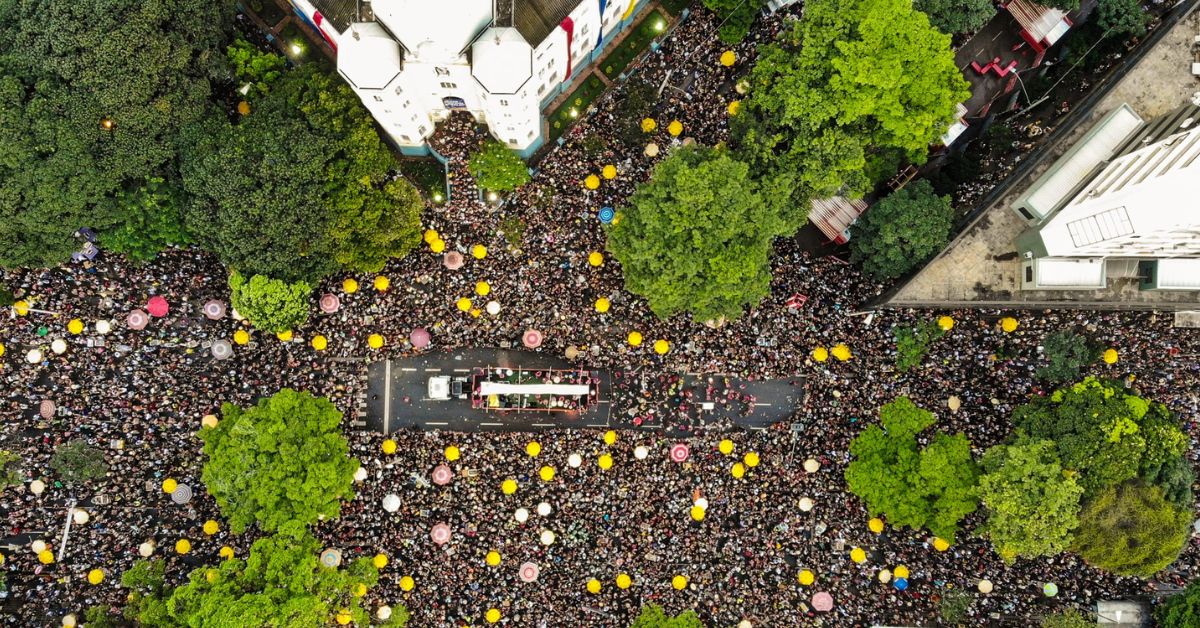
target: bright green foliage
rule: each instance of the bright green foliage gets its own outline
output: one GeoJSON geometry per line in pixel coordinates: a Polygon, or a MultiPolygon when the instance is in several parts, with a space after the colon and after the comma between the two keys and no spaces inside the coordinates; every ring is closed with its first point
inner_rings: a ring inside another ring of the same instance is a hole
{"type": "Polygon", "coordinates": [[[0,40],[0,184],[0,266],[50,266],[66,261],[79,246],[72,233],[88,225],[101,233],[125,223],[130,209],[117,200],[122,191],[137,189],[147,179],[159,176],[172,181],[179,129],[210,110],[210,77],[220,74],[220,46],[234,11],[229,0],[47,0],[4,3],[0,18],[5,30],[0,40]],[[111,129],[101,128],[105,120],[111,121],[111,129]]]}
{"type": "Polygon", "coordinates": [[[226,48],[226,55],[229,66],[239,84],[250,84],[251,88],[250,94],[261,95],[270,91],[271,84],[281,76],[286,68],[285,58],[280,55],[270,52],[264,52],[243,38],[239,38],[226,48]]]}
{"type": "Polygon", "coordinates": [[[79,484],[105,476],[109,468],[106,462],[104,452],[98,448],[93,447],[82,440],[74,440],[57,447],[50,460],[50,466],[66,484],[79,484]]]}
{"type": "Polygon", "coordinates": [[[229,279],[232,306],[258,329],[274,333],[278,333],[291,330],[305,322],[309,314],[308,298],[312,287],[305,282],[301,281],[291,283],[270,279],[261,275],[255,275],[247,281],[239,272],[232,271],[229,279]]]}
{"type": "Polygon", "coordinates": [[[1040,622],[1040,628],[1096,628],[1097,622],[1093,619],[1089,619],[1077,610],[1070,609],[1043,616],[1040,622]]]}
{"type": "Polygon", "coordinates": [[[84,624],[85,628],[119,628],[118,617],[113,614],[108,606],[100,605],[95,605],[86,609],[84,613],[84,624]]]}
{"type": "Polygon", "coordinates": [[[1193,628],[1200,625],[1200,580],[1194,580],[1184,591],[1167,598],[1165,602],[1155,610],[1155,617],[1158,621],[1161,628],[1193,628]]]}
{"type": "Polygon", "coordinates": [[[853,262],[861,263],[864,271],[877,279],[891,279],[904,274],[941,249],[947,242],[953,223],[953,210],[948,196],[937,196],[927,180],[919,180],[888,196],[871,207],[851,228],[850,248],[853,262]]]}
{"type": "Polygon", "coordinates": [[[472,155],[468,163],[468,167],[481,189],[492,191],[503,192],[514,190],[528,182],[531,178],[526,165],[517,153],[494,139],[488,139],[480,150],[472,155]]]}
{"type": "Polygon", "coordinates": [[[307,64],[282,75],[237,125],[215,117],[196,130],[183,155],[184,184],[196,201],[185,214],[192,231],[202,245],[216,253],[224,263],[248,274],[260,274],[286,281],[314,280],[343,266],[368,272],[380,269],[388,258],[406,254],[418,245],[419,202],[407,181],[390,176],[397,163],[376,133],[370,116],[347,85],[320,70],[316,64],[307,64]]]}
{"type": "Polygon", "coordinates": [[[1070,548],[1092,566],[1118,574],[1148,578],[1174,561],[1181,551],[1190,531],[1191,511],[1178,508],[1164,499],[1161,489],[1136,482],[1128,482],[1106,489],[1085,505],[1080,516],[1080,525],[1070,548]]]}
{"type": "Polygon", "coordinates": [[[748,176],[748,167],[721,150],[686,146],[676,150],[656,167],[650,181],[638,187],[608,235],[608,248],[622,265],[627,290],[646,298],[652,311],[662,319],[680,312],[689,312],[698,320],[739,317],[746,306],[755,304],[769,293],[770,275],[769,259],[772,239],[795,230],[766,200],[748,176]]]}
{"type": "Polygon", "coordinates": [[[945,33],[952,34],[974,32],[980,28],[996,15],[995,5],[989,0],[915,0],[914,7],[918,10],[928,15],[930,23],[945,33]]]}
{"type": "Polygon", "coordinates": [[[954,121],[955,105],[968,97],[967,85],[955,64],[948,36],[929,25],[926,15],[913,9],[910,0],[811,0],[805,4],[804,18],[783,34],[779,42],[760,47],[758,61],[749,77],[749,92],[738,115],[731,119],[732,137],[741,157],[751,163],[754,176],[773,180],[765,185],[779,194],[778,200],[804,216],[812,199],[840,194],[855,196],[866,192],[873,182],[892,173],[899,157],[923,163],[929,145],[954,121]]]}
{"type": "Polygon", "coordinates": [[[766,3],[766,0],[703,0],[704,6],[716,13],[721,24],[718,32],[721,41],[730,44],[735,44],[741,41],[748,33],[758,13],[766,3]]]}
{"type": "Polygon", "coordinates": [[[629,628],[706,628],[694,611],[688,610],[672,617],[667,615],[662,607],[654,604],[643,606],[641,612],[629,628]]]}
{"type": "Polygon", "coordinates": [[[1116,385],[1088,377],[1081,382],[1054,392],[1051,396],[1037,398],[1013,411],[1013,423],[1032,438],[1053,440],[1063,466],[1077,473],[1079,483],[1088,499],[1107,487],[1137,477],[1142,470],[1162,465],[1183,454],[1187,447],[1187,439],[1164,406],[1127,393],[1116,385]]]}
{"type": "Polygon", "coordinates": [[[936,324],[928,321],[909,327],[910,326],[897,327],[894,331],[897,346],[896,367],[899,372],[905,372],[919,365],[923,357],[927,353],[933,342],[942,337],[946,333],[936,324]]]}
{"type": "Polygon", "coordinates": [[[933,414],[916,406],[906,397],[900,397],[880,409],[882,427],[872,424],[851,442],[850,451],[855,458],[848,466],[845,475],[850,490],[864,501],[872,515],[883,513],[891,524],[930,529],[936,535],[952,542],[957,531],[958,522],[977,509],[976,485],[979,471],[971,457],[969,441],[961,433],[953,436],[938,432],[924,449],[918,449],[917,435],[934,424],[936,420],[933,414]]]}
{"type": "Polygon", "coordinates": [[[170,628],[196,626],[258,626],[276,628],[312,628],[335,625],[335,617],[341,611],[348,611],[355,625],[368,626],[371,620],[353,590],[360,585],[370,588],[378,581],[378,571],[365,556],[340,569],[325,568],[319,564],[320,543],[300,526],[294,523],[277,534],[254,541],[248,559],[230,558],[212,567],[203,567],[191,571],[186,584],[178,587],[166,586],[163,576],[163,560],[140,561],[122,577],[122,584],[132,592],[125,616],[143,625],[170,628]]]}
{"type": "Polygon", "coordinates": [[[1064,11],[1069,12],[1079,9],[1080,5],[1080,0],[1044,0],[1046,1],[1039,3],[1047,7],[1058,8],[1064,11]]]}
{"type": "Polygon", "coordinates": [[[352,497],[351,483],[359,462],[348,456],[348,444],[340,432],[341,412],[327,399],[285,388],[271,397],[259,400],[258,404],[244,410],[231,404],[222,405],[222,419],[216,428],[203,428],[200,433],[207,459],[201,478],[235,533],[241,533],[256,521],[262,530],[272,532],[291,522],[310,524],[321,516],[332,518],[340,513],[340,499],[352,497]]]}
{"type": "Polygon", "coordinates": [[[127,214],[124,223],[102,233],[100,237],[100,244],[105,248],[123,254],[136,261],[148,261],[169,245],[186,245],[190,239],[184,227],[180,210],[179,191],[158,177],[152,177],[132,192],[120,192],[117,196],[117,203],[124,208],[127,214]]]}
{"type": "Polygon", "coordinates": [[[1085,337],[1068,331],[1059,331],[1048,335],[1043,343],[1044,353],[1049,363],[1038,368],[1036,372],[1037,377],[1053,382],[1060,382],[1071,381],[1077,378],[1081,369],[1093,361],[1096,356],[1096,351],[1085,337]]]}
{"type": "Polygon", "coordinates": [[[982,461],[984,472],[979,479],[979,495],[988,512],[988,519],[977,532],[990,540],[996,552],[1007,562],[1012,563],[1018,557],[1030,558],[1059,553],[1067,549],[1074,531],[1079,524],[1079,504],[1083,491],[1072,475],[1064,472],[1052,442],[1021,440],[1014,444],[994,446],[986,452],[982,461]]]}
{"type": "Polygon", "coordinates": [[[1121,34],[1139,37],[1146,33],[1146,26],[1150,17],[1137,0],[1099,0],[1096,9],[1098,25],[1106,31],[1112,31],[1116,34],[1121,34]]]}
{"type": "Polygon", "coordinates": [[[0,450],[0,492],[11,486],[15,486],[20,485],[23,481],[20,469],[21,458],[18,454],[5,450],[0,450]]]}

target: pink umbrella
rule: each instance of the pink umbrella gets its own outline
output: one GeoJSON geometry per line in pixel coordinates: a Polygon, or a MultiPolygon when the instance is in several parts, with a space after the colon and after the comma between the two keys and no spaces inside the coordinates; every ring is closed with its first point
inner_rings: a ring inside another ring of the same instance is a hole
{"type": "Polygon", "coordinates": [[[446,523],[439,523],[432,528],[430,534],[431,540],[438,545],[443,545],[449,541],[451,536],[451,529],[446,523]]]}
{"type": "Polygon", "coordinates": [[[432,481],[439,486],[443,486],[451,482],[453,475],[452,471],[446,464],[441,464],[434,468],[432,472],[432,481]]]}
{"type": "Polygon", "coordinates": [[[431,339],[429,332],[426,329],[418,327],[419,328],[414,328],[410,334],[409,340],[416,349],[421,349],[429,346],[431,339]]]}
{"type": "Polygon", "coordinates": [[[527,583],[537,581],[540,571],[540,570],[537,564],[532,562],[526,562],[521,565],[519,571],[519,576],[522,581],[527,583]]]}
{"type": "Polygon", "coordinates": [[[540,346],[544,337],[541,332],[536,330],[530,329],[523,334],[522,341],[525,347],[530,348],[536,348],[540,346]]]}
{"type": "Polygon", "coordinates": [[[321,311],[327,314],[331,314],[337,312],[340,307],[340,300],[335,294],[328,293],[321,296],[319,300],[319,307],[321,311]]]}
{"type": "Polygon", "coordinates": [[[685,462],[689,457],[690,451],[687,445],[680,443],[671,447],[670,452],[670,457],[672,461],[679,463],[685,462]]]}
{"type": "Polygon", "coordinates": [[[203,312],[206,317],[211,320],[218,320],[224,317],[226,311],[226,307],[224,303],[218,300],[208,300],[203,307],[203,312]]]}
{"type": "Polygon", "coordinates": [[[464,259],[462,254],[456,251],[451,251],[443,254],[443,263],[446,268],[452,270],[456,270],[462,267],[464,263],[464,259]]]}
{"type": "Polygon", "coordinates": [[[53,417],[56,412],[56,405],[54,401],[47,399],[41,401],[39,405],[39,413],[42,418],[49,419],[53,417]]]}
{"type": "Polygon", "coordinates": [[[169,310],[169,306],[167,300],[160,295],[155,295],[148,300],[147,305],[147,309],[150,315],[156,317],[162,317],[166,316],[169,310]]]}
{"type": "Polygon", "coordinates": [[[149,318],[145,312],[139,309],[136,309],[128,313],[126,321],[128,328],[136,330],[142,330],[147,326],[149,318]]]}
{"type": "Polygon", "coordinates": [[[822,612],[827,612],[832,610],[834,601],[832,596],[827,592],[822,591],[815,594],[812,599],[812,605],[815,610],[822,612]]]}

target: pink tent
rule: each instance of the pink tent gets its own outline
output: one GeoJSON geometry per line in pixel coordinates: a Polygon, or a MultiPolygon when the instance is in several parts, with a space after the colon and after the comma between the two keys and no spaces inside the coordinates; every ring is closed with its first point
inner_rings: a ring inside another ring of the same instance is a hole
{"type": "Polygon", "coordinates": [[[827,612],[833,609],[834,601],[830,593],[822,591],[815,594],[812,599],[812,605],[815,610],[822,612],[827,612]]]}
{"type": "Polygon", "coordinates": [[[166,316],[169,310],[169,306],[167,300],[160,295],[155,295],[148,300],[147,305],[147,309],[150,315],[156,317],[162,317],[166,316]]]}
{"type": "Polygon", "coordinates": [[[147,326],[149,318],[145,312],[139,309],[136,309],[128,313],[126,321],[128,328],[136,330],[142,330],[147,326]]]}
{"type": "Polygon", "coordinates": [[[337,312],[340,307],[340,301],[337,296],[331,293],[326,293],[319,300],[319,307],[321,311],[327,314],[331,314],[337,312]]]}
{"type": "Polygon", "coordinates": [[[452,471],[446,464],[441,464],[434,468],[431,475],[434,483],[440,486],[443,486],[451,482],[453,475],[452,471]]]}
{"type": "Polygon", "coordinates": [[[432,528],[430,534],[431,540],[438,545],[443,545],[449,541],[451,536],[451,529],[446,523],[439,523],[432,528]]]}
{"type": "Polygon", "coordinates": [[[429,333],[426,329],[418,327],[413,329],[410,335],[409,339],[414,348],[418,349],[422,349],[430,345],[431,337],[429,333]]]}
{"type": "Polygon", "coordinates": [[[464,259],[462,254],[455,251],[451,251],[443,254],[443,263],[446,268],[452,270],[456,270],[462,267],[464,263],[464,259]]]}
{"type": "Polygon", "coordinates": [[[523,334],[522,341],[525,347],[530,348],[536,348],[540,346],[543,340],[543,336],[541,332],[536,330],[530,329],[523,334]]]}

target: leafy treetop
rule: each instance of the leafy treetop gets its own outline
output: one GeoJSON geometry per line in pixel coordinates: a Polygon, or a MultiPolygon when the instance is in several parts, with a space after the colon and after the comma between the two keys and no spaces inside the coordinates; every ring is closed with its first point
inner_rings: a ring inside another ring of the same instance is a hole
{"type": "Polygon", "coordinates": [[[307,282],[300,281],[291,283],[269,279],[261,275],[255,275],[248,280],[236,271],[232,271],[228,282],[231,289],[231,305],[257,328],[267,332],[276,333],[292,330],[306,321],[309,314],[308,298],[312,288],[307,282]]]}
{"type": "Polygon", "coordinates": [[[1161,489],[1134,481],[1107,488],[1085,505],[1080,517],[1080,525],[1071,548],[1091,565],[1117,574],[1149,578],[1169,565],[1178,556],[1189,536],[1191,519],[1191,509],[1184,510],[1165,500],[1161,489]]]}
{"type": "Polygon", "coordinates": [[[705,628],[695,611],[687,610],[675,616],[668,616],[660,605],[650,604],[642,608],[640,613],[630,626],[630,628],[705,628]]]}
{"type": "Polygon", "coordinates": [[[496,140],[488,139],[480,150],[471,156],[468,167],[481,189],[502,192],[514,190],[528,182],[531,178],[526,164],[515,152],[496,140]]]}
{"type": "Polygon", "coordinates": [[[1011,563],[1018,557],[1029,558],[1060,553],[1066,549],[1078,524],[1079,505],[1083,490],[1072,475],[1064,473],[1053,443],[1045,440],[1033,441],[1026,439],[1012,444],[992,447],[984,455],[982,465],[984,472],[979,479],[979,497],[988,511],[988,518],[978,531],[982,537],[988,538],[1001,558],[1011,563]]]}
{"type": "Polygon", "coordinates": [[[893,279],[906,273],[940,250],[946,244],[953,225],[953,209],[948,196],[937,196],[927,180],[919,180],[888,196],[871,207],[851,228],[851,260],[862,265],[864,272],[879,280],[893,279]]]}

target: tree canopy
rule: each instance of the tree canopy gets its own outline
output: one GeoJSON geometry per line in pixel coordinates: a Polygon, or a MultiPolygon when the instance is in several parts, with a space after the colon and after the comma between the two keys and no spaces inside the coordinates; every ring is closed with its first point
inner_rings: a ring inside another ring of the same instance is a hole
{"type": "Polygon", "coordinates": [[[945,33],[954,34],[974,32],[980,28],[996,15],[995,5],[989,0],[915,0],[914,8],[928,15],[930,23],[945,33]]]}
{"type": "Polygon", "coordinates": [[[877,202],[851,227],[851,261],[862,264],[863,271],[879,280],[896,278],[906,273],[940,250],[947,243],[953,224],[953,210],[948,196],[937,196],[927,180],[919,180],[877,202]]]}
{"type": "Polygon", "coordinates": [[[1058,331],[1048,335],[1043,343],[1044,351],[1048,364],[1039,367],[1035,373],[1039,378],[1054,382],[1062,382],[1075,380],[1081,370],[1095,359],[1096,352],[1085,337],[1068,331],[1058,331]]]}
{"type": "Polygon", "coordinates": [[[57,447],[50,460],[50,466],[66,484],[79,484],[105,476],[109,468],[103,451],[82,440],[74,440],[57,447]]]}
{"type": "Polygon", "coordinates": [[[488,139],[480,149],[470,157],[468,164],[469,171],[475,177],[480,188],[491,191],[504,192],[514,190],[528,182],[531,178],[527,166],[517,153],[494,139],[488,139]]]}
{"type": "Polygon", "coordinates": [[[9,2],[3,11],[4,35],[0,40],[0,129],[0,264],[6,266],[51,266],[66,261],[79,244],[72,233],[85,226],[101,232],[139,223],[142,207],[125,202],[121,195],[135,192],[151,178],[175,179],[176,151],[181,129],[211,109],[210,79],[223,73],[220,47],[234,14],[232,2],[192,0],[49,0],[37,2],[9,2]]]}
{"type": "Polygon", "coordinates": [[[703,5],[716,13],[721,23],[718,34],[721,41],[730,44],[735,44],[741,41],[748,33],[755,19],[767,0],[703,0],[703,5]]]}
{"type": "Polygon", "coordinates": [[[953,542],[959,521],[977,509],[976,487],[979,471],[971,456],[969,442],[963,434],[949,435],[938,431],[926,447],[918,449],[917,435],[933,425],[936,420],[932,413],[918,407],[906,397],[900,397],[880,409],[881,425],[870,425],[850,443],[850,451],[854,458],[844,473],[850,490],[864,501],[872,514],[884,514],[890,523],[915,528],[929,528],[935,535],[953,542]]]}
{"type": "Polygon", "coordinates": [[[681,147],[657,165],[649,182],[639,186],[608,233],[608,248],[622,266],[627,290],[646,298],[652,311],[661,318],[688,311],[695,319],[737,318],[747,305],[754,305],[769,293],[771,275],[769,266],[772,238],[792,232],[799,225],[789,224],[748,177],[748,167],[723,150],[699,147],[681,147]]]}
{"type": "Polygon", "coordinates": [[[1138,37],[1144,34],[1150,17],[1137,0],[1099,0],[1096,9],[1098,24],[1103,30],[1138,37]]]}
{"type": "Polygon", "coordinates": [[[954,119],[955,105],[968,97],[967,85],[955,64],[949,37],[930,25],[927,17],[906,0],[811,0],[805,4],[804,18],[782,33],[778,42],[760,47],[758,61],[749,76],[749,92],[737,116],[731,119],[732,137],[740,155],[751,164],[754,176],[773,180],[768,187],[779,192],[779,200],[805,216],[810,200],[838,194],[861,195],[872,183],[891,174],[901,158],[923,163],[930,143],[940,136],[954,119]]]}
{"type": "Polygon", "coordinates": [[[1182,509],[1166,501],[1160,488],[1146,485],[1134,481],[1107,488],[1085,505],[1080,516],[1080,525],[1070,548],[1091,565],[1117,574],[1149,578],[1175,560],[1187,540],[1190,531],[1191,511],[1182,509]]]}
{"type": "Polygon", "coordinates": [[[1194,580],[1182,592],[1167,598],[1164,603],[1155,609],[1155,617],[1158,621],[1161,628],[1193,628],[1200,625],[1200,580],[1194,580]]]}
{"type": "Polygon", "coordinates": [[[202,480],[226,517],[233,532],[240,533],[256,522],[263,531],[272,532],[291,522],[310,524],[320,517],[333,518],[340,513],[340,499],[353,497],[352,480],[359,463],[348,456],[348,444],[340,432],[341,413],[326,399],[285,388],[273,396],[259,400],[257,405],[244,409],[231,404],[222,405],[222,421],[214,428],[203,428],[200,433],[207,459],[202,472],[202,480]]]}
{"type": "Polygon", "coordinates": [[[258,329],[274,333],[289,331],[302,324],[307,320],[309,313],[308,299],[312,289],[308,283],[302,281],[290,283],[270,279],[261,275],[255,275],[248,280],[236,271],[232,271],[229,280],[232,306],[258,329]]]}
{"type": "Polygon", "coordinates": [[[693,610],[686,610],[675,616],[669,616],[660,605],[651,604],[643,607],[640,613],[630,626],[630,628],[704,628],[704,624],[693,610]]]}
{"type": "Polygon", "coordinates": [[[917,367],[934,342],[945,335],[945,331],[935,323],[930,320],[910,326],[898,326],[893,331],[897,344],[896,370],[902,373],[917,367]]]}
{"type": "Polygon", "coordinates": [[[22,475],[20,468],[21,460],[20,456],[16,453],[5,450],[0,450],[0,492],[11,486],[15,486],[19,485],[23,482],[22,475]]]}
{"type": "Polygon", "coordinates": [[[988,538],[1001,558],[1011,563],[1018,557],[1028,558],[1056,554],[1066,549],[1078,524],[1079,504],[1083,491],[1073,475],[1064,473],[1052,441],[1041,441],[1020,440],[1014,444],[991,447],[982,459],[983,474],[979,477],[979,497],[988,511],[988,518],[978,531],[981,536],[988,538]]]}
{"type": "Polygon", "coordinates": [[[163,560],[139,561],[122,576],[122,585],[131,590],[125,617],[142,625],[170,628],[194,626],[225,626],[316,627],[334,625],[338,614],[347,613],[356,625],[369,625],[370,619],[361,602],[363,594],[378,581],[378,571],[367,557],[355,559],[348,567],[333,569],[319,564],[320,543],[298,524],[290,524],[276,534],[254,541],[247,558],[231,557],[214,566],[195,569],[190,573],[186,584],[174,588],[165,583],[163,560]]]}

